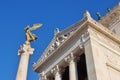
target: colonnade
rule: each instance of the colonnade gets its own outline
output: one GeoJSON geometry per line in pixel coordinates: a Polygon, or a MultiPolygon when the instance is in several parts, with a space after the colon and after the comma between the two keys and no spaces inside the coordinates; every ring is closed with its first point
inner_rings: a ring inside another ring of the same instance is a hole
{"type": "MultiPolygon", "coordinates": [[[[77,57],[72,54],[74,53],[71,53],[71,54],[65,57],[64,60],[68,65],[69,66],[69,70],[68,77],[69,75],[69,80],[78,80],[78,76],[77,67],[77,57]]],[[[58,66],[60,65],[56,65],[55,67],[51,69],[50,73],[53,75],[54,79],[51,79],[54,80],[62,80],[62,74],[64,71],[64,69],[60,67],[58,66]]],[[[41,76],[42,78],[40,79],[44,80],[52,80],[50,79],[49,78],[48,76],[47,78],[45,74],[41,76]]]]}

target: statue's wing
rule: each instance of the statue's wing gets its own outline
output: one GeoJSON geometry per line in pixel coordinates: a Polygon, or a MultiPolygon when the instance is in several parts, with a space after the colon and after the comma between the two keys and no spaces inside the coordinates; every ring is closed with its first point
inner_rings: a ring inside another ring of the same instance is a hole
{"type": "Polygon", "coordinates": [[[41,27],[43,25],[41,24],[32,24],[34,25],[30,28],[31,32],[32,30],[36,30],[36,29],[41,27]]]}

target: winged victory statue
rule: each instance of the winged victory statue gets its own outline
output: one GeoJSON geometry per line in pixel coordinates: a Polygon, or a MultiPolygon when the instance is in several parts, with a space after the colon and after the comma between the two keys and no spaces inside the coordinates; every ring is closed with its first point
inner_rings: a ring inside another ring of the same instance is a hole
{"type": "Polygon", "coordinates": [[[26,39],[25,44],[28,44],[29,45],[31,41],[33,41],[37,39],[37,36],[30,31],[32,31],[37,29],[41,27],[43,25],[41,24],[33,24],[33,26],[31,28],[28,24],[27,27],[25,29],[26,35],[26,39]]]}

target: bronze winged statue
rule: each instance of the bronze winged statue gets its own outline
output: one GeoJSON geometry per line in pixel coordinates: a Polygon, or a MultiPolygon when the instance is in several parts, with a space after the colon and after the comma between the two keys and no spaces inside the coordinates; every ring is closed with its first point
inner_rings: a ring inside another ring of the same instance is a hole
{"type": "Polygon", "coordinates": [[[25,44],[30,45],[30,42],[36,40],[37,38],[37,36],[30,31],[36,30],[36,29],[41,27],[43,25],[41,24],[33,24],[33,26],[31,27],[28,25],[25,29],[26,35],[26,39],[25,44]]]}

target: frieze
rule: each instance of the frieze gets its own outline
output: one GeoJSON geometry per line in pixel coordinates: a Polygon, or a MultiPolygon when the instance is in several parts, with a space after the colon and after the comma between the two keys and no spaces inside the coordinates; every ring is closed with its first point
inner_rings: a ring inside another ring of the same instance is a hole
{"type": "MultiPolygon", "coordinates": [[[[39,61],[39,63],[43,62],[48,56],[52,54],[52,52],[58,48],[65,40],[67,40],[68,37],[70,37],[70,34],[66,34],[68,35],[63,36],[65,37],[61,36],[57,37],[55,41],[52,45],[48,51],[48,52],[45,53],[47,54],[43,54],[39,61]]],[[[82,49],[83,48],[83,44],[89,39],[89,32],[86,30],[85,32],[81,34],[80,39],[80,48],[82,49]]]]}

